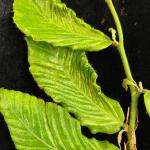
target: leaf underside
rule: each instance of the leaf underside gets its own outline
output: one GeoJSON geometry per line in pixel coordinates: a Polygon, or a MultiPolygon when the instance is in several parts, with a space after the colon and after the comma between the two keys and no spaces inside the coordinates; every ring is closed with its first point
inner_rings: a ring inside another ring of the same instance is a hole
{"type": "Polygon", "coordinates": [[[100,142],[93,138],[89,139],[82,135],[81,132],[80,123],[69,115],[63,108],[53,103],[45,103],[41,100],[33,96],[19,92],[6,90],[4,89],[0,89],[0,112],[2,113],[10,131],[13,140],[17,149],[20,150],[118,150],[118,148],[112,144],[106,141],[100,142]]]}
{"type": "Polygon", "coordinates": [[[150,91],[148,89],[144,94],[144,101],[147,112],[150,117],[150,91]]]}
{"type": "Polygon", "coordinates": [[[100,91],[100,86],[96,85],[96,81],[97,75],[94,70],[90,65],[84,52],[80,51],[74,51],[70,49],[66,48],[62,48],[54,47],[49,44],[45,42],[34,42],[31,38],[27,38],[29,56],[28,56],[30,67],[30,71],[38,84],[40,88],[44,89],[47,94],[52,97],[55,102],[60,103],[64,106],[67,111],[71,112],[80,120],[82,125],[86,126],[90,129],[92,133],[96,133],[100,132],[107,133],[111,134],[117,132],[123,124],[124,118],[123,112],[118,102],[111,99],[106,96],[100,91]]]}
{"type": "Polygon", "coordinates": [[[15,0],[14,3],[14,20],[17,25],[27,36],[31,36],[34,40],[39,41],[45,41],[49,43],[53,44],[53,46],[63,46],[70,47],[75,50],[81,50],[96,51],[101,50],[111,45],[113,43],[112,42],[109,37],[100,31],[93,28],[82,20],[78,18],[77,17],[74,11],[66,7],[67,6],[59,1],[61,0],[15,0]]]}

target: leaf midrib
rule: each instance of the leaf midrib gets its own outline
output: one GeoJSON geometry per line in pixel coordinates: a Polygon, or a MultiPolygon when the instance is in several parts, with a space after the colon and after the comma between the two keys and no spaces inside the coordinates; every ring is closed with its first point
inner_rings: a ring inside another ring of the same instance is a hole
{"type": "MultiPolygon", "coordinates": [[[[105,112],[105,109],[103,109],[98,105],[99,104],[92,100],[94,99],[90,98],[88,97],[90,96],[85,95],[87,94],[83,92],[85,91],[78,87],[78,85],[76,83],[76,81],[75,83],[73,79],[72,81],[72,79],[69,75],[71,74],[67,71],[70,69],[66,69],[63,64],[62,66],[58,63],[60,66],[60,68],[61,66],[63,71],[64,69],[63,73],[65,77],[66,75],[66,78],[70,80],[73,84],[71,85],[75,85],[74,88],[78,90],[79,93],[80,91],[81,95],[82,95],[88,100],[92,103],[90,104],[94,104],[96,107],[96,109],[97,107],[100,112],[102,111],[105,113],[103,114],[108,114],[108,116],[110,116],[110,112],[109,114],[106,110],[105,112]]],[[[115,120],[117,119],[116,118],[113,113],[112,111],[111,115],[112,114],[110,118],[112,118],[113,122],[115,118],[115,120]]],[[[102,105],[104,104],[102,103],[101,103],[102,105]]],[[[118,121],[115,122],[119,123],[118,122],[118,121]]],[[[98,92],[97,93],[98,95],[98,92]]],[[[118,119],[118,116],[117,117],[118,119]]]]}
{"type": "MultiPolygon", "coordinates": [[[[70,30],[68,31],[70,32],[67,31],[65,27],[59,26],[56,24],[49,21],[50,19],[41,12],[36,3],[35,5],[33,1],[32,2],[32,6],[33,4],[34,8],[36,8],[38,14],[47,22],[48,19],[48,23],[54,26],[56,26],[56,27],[61,29],[66,32],[71,33],[74,35],[76,35],[81,38],[85,38],[100,42],[101,41],[105,42],[108,40],[100,40],[101,36],[99,38],[95,38],[97,37],[93,35],[94,36],[86,36],[85,32],[84,34],[83,32],[82,35],[83,35],[85,36],[81,36],[81,34],[75,32],[74,32],[70,30]]],[[[96,34],[98,35],[103,34],[101,32],[99,33],[96,34]]],[[[97,32],[100,32],[98,30],[94,30],[97,32]]],[[[93,30],[91,29],[93,28],[89,28],[89,30],[93,30]]],[[[58,4],[53,4],[56,5],[58,4]]],[[[92,32],[94,32],[92,31],[90,31],[92,32]]]]}
{"type": "MultiPolygon", "coordinates": [[[[60,67],[58,68],[62,68],[61,71],[63,72],[61,72],[65,78],[71,82],[74,89],[76,89],[78,92],[79,93],[84,97],[93,105],[95,105],[95,109],[96,107],[99,111],[97,112],[103,112],[103,114],[107,114],[107,116],[111,116],[108,118],[112,118],[109,120],[113,120],[114,124],[116,122],[116,123],[120,122],[120,118],[119,120],[118,115],[117,118],[118,118],[117,120],[115,116],[116,116],[112,111],[110,112],[109,110],[109,112],[104,109],[106,107],[100,107],[98,102],[97,104],[95,101],[94,102],[92,98],[89,97],[91,96],[87,96],[87,95],[84,91],[84,90],[79,87],[74,80],[71,80],[74,78],[71,78],[71,74],[67,71],[70,69],[67,69],[63,64],[62,66],[63,62],[59,62],[59,61],[56,57],[57,65],[60,67]],[[115,119],[115,122],[114,121],[115,119]]],[[[41,64],[35,63],[35,67],[36,66],[41,64]]],[[[103,104],[99,99],[98,97],[99,102],[101,102],[102,106],[103,104]]],[[[32,62],[32,65],[34,65],[34,62],[32,62]]],[[[55,72],[55,68],[51,68],[54,69],[54,73],[55,72]]],[[[98,95],[98,90],[97,93],[98,95]]]]}

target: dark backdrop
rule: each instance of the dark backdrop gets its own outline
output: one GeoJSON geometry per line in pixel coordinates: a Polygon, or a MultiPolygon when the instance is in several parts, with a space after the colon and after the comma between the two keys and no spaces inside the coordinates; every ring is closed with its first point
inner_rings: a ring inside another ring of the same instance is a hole
{"type": "MultiPolygon", "coordinates": [[[[23,34],[18,30],[13,22],[12,17],[13,14],[12,7],[13,0],[0,0],[0,87],[4,87],[10,89],[18,90],[32,94],[45,99],[45,100],[49,100],[48,96],[45,95],[44,92],[39,89],[33,79],[28,70],[27,53],[27,47],[25,42],[23,38],[23,34]]],[[[150,50],[149,46],[150,42],[150,0],[114,0],[117,10],[121,19],[124,31],[125,37],[125,44],[126,50],[134,77],[138,81],[142,81],[145,88],[150,88],[150,50]]],[[[119,55],[118,55],[117,51],[111,47],[101,52],[87,53],[88,57],[93,66],[96,70],[99,75],[98,82],[101,86],[104,92],[108,95],[115,99],[118,99],[126,112],[129,104],[129,94],[125,93],[124,89],[121,87],[122,79],[125,77],[119,55]]],[[[77,15],[82,18],[91,25],[98,29],[102,30],[107,34],[109,34],[107,30],[110,27],[115,27],[110,14],[103,0],[63,0],[67,5],[76,11],[77,15]]],[[[146,113],[144,107],[143,100],[141,97],[139,107],[139,125],[137,133],[138,150],[150,150],[150,119],[146,113]]],[[[14,145],[10,137],[8,129],[2,116],[0,114],[0,150],[15,150],[14,145]]],[[[115,135],[111,135],[98,134],[93,135],[98,139],[102,140],[106,138],[115,143],[116,143],[115,135]]],[[[86,128],[82,128],[83,133],[90,137],[92,136],[86,128]]]]}

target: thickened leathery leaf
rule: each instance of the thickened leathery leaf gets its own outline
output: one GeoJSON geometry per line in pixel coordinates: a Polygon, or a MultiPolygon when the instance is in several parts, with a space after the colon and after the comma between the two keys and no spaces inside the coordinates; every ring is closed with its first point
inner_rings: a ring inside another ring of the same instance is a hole
{"type": "Polygon", "coordinates": [[[18,27],[28,36],[32,36],[33,39],[37,41],[45,41],[54,45],[52,46],[63,46],[70,47],[75,50],[81,50],[96,51],[101,50],[107,47],[112,44],[112,42],[109,37],[100,31],[93,28],[82,20],[76,17],[76,14],[71,9],[67,8],[65,4],[62,3],[58,0],[15,0],[14,3],[14,20],[18,27]]]}
{"type": "Polygon", "coordinates": [[[3,114],[7,124],[10,131],[11,136],[14,142],[17,149],[20,150],[120,150],[116,146],[106,141],[97,141],[95,138],[89,139],[82,135],[81,132],[80,123],[69,115],[63,108],[53,103],[45,103],[41,100],[33,96],[19,92],[6,90],[4,89],[0,89],[0,112],[3,114]]]}
{"type": "Polygon", "coordinates": [[[55,102],[60,103],[64,106],[67,111],[74,113],[76,117],[80,120],[82,126],[86,126],[90,129],[92,133],[96,133],[100,132],[109,133],[109,134],[117,132],[123,124],[124,118],[123,112],[118,102],[111,99],[106,96],[100,91],[100,86],[96,85],[96,81],[97,75],[94,70],[90,65],[84,52],[82,51],[75,51],[68,48],[53,47],[49,44],[45,42],[34,42],[31,38],[27,38],[29,58],[30,67],[30,71],[40,87],[40,88],[44,89],[47,94],[52,97],[55,102]]]}
{"type": "Polygon", "coordinates": [[[147,112],[150,117],[150,91],[148,89],[146,92],[145,90],[144,97],[144,101],[147,112]]]}

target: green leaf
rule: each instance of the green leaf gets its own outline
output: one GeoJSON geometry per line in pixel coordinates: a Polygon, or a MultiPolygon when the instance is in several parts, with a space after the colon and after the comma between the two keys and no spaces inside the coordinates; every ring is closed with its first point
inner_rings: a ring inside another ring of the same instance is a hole
{"type": "Polygon", "coordinates": [[[144,94],[144,101],[147,112],[150,117],[150,91],[148,90],[146,90],[144,94]]]}
{"type": "Polygon", "coordinates": [[[4,89],[0,89],[0,110],[2,114],[3,114],[11,134],[13,140],[17,149],[20,150],[119,150],[118,148],[106,141],[100,142],[93,138],[89,139],[82,135],[81,132],[80,123],[76,120],[71,117],[63,108],[53,103],[45,103],[41,100],[33,96],[19,92],[6,90],[4,89]]]}
{"type": "Polygon", "coordinates": [[[81,121],[81,125],[89,127],[92,133],[102,132],[107,133],[114,133],[118,131],[123,124],[124,116],[121,108],[118,102],[111,99],[106,96],[100,91],[100,86],[96,85],[96,81],[97,75],[94,70],[90,65],[88,61],[84,52],[80,51],[74,51],[70,49],[66,48],[59,48],[53,47],[49,44],[44,42],[34,42],[31,38],[27,38],[27,40],[29,51],[28,50],[29,55],[30,71],[40,87],[45,90],[46,93],[53,98],[54,101],[64,106],[67,111],[74,113],[77,118],[81,121]]]}
{"type": "Polygon", "coordinates": [[[111,45],[113,43],[112,42],[109,37],[105,35],[105,34],[98,30],[96,30],[82,20],[76,17],[76,14],[71,9],[67,8],[65,4],[61,3],[60,0],[15,0],[14,3],[14,20],[18,27],[28,36],[32,36],[32,38],[36,41],[45,41],[49,43],[53,44],[53,46],[61,46],[70,47],[75,50],[81,50],[96,51],[101,50],[111,45]]]}

